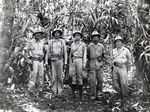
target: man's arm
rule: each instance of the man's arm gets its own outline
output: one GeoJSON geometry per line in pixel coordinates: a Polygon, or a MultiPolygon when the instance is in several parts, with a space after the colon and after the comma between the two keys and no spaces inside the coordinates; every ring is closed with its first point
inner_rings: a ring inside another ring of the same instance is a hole
{"type": "Polygon", "coordinates": [[[106,51],[104,47],[105,46],[101,46],[103,47],[102,56],[102,60],[104,61],[106,57],[106,51]]]}
{"type": "Polygon", "coordinates": [[[63,42],[63,46],[64,50],[63,48],[64,52],[64,62],[65,60],[64,64],[67,64],[67,58],[68,58],[67,54],[67,50],[66,45],[64,40],[63,42]]]}
{"type": "Polygon", "coordinates": [[[72,46],[73,42],[70,47],[70,51],[69,58],[69,62],[72,62],[72,46]]]}
{"type": "Polygon", "coordinates": [[[31,50],[29,46],[32,44],[29,42],[27,42],[27,44],[25,48],[24,49],[24,57],[28,63],[31,63],[29,57],[28,59],[28,54],[29,50],[31,50]]]}
{"type": "Polygon", "coordinates": [[[87,59],[90,60],[90,47],[88,45],[87,50],[87,59]]]}
{"type": "Polygon", "coordinates": [[[50,52],[51,44],[51,40],[48,44],[47,50],[45,58],[45,64],[48,65],[48,60],[50,52]]]}
{"type": "Polygon", "coordinates": [[[86,65],[87,55],[87,51],[86,44],[83,44],[83,64],[84,68],[86,65]]]}
{"type": "Polygon", "coordinates": [[[127,49],[126,51],[127,63],[127,70],[130,71],[131,69],[131,59],[132,59],[130,51],[127,49]]]}

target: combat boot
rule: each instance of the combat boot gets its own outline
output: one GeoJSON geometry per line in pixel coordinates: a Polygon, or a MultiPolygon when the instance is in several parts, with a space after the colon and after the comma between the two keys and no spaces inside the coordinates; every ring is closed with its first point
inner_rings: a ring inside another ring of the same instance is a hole
{"type": "Polygon", "coordinates": [[[75,91],[76,85],[74,84],[72,84],[72,98],[75,99],[75,91]]]}
{"type": "Polygon", "coordinates": [[[82,100],[83,97],[83,93],[82,95],[83,89],[83,85],[79,85],[79,100],[82,101],[83,99],[82,100]]]}

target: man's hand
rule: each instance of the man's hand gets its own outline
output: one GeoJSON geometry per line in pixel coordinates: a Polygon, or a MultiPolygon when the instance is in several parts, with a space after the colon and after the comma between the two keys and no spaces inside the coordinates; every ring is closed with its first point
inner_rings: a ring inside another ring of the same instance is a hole
{"type": "Polygon", "coordinates": [[[86,70],[86,64],[83,64],[83,70],[86,70]]]}
{"type": "Polygon", "coordinates": [[[67,64],[64,64],[64,70],[67,71],[67,64]]]}
{"type": "Polygon", "coordinates": [[[102,61],[102,57],[99,57],[97,58],[100,63],[102,61]]]}
{"type": "Polygon", "coordinates": [[[49,68],[49,65],[48,64],[44,65],[46,66],[46,70],[50,69],[49,68]]]}

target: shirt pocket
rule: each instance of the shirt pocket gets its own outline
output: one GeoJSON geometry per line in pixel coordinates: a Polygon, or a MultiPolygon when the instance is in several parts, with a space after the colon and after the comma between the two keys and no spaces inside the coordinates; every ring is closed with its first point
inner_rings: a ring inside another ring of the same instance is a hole
{"type": "Polygon", "coordinates": [[[97,58],[98,57],[102,55],[102,49],[100,48],[99,47],[96,51],[97,58]]]}
{"type": "Polygon", "coordinates": [[[61,48],[61,43],[55,43],[54,42],[53,47],[54,52],[56,50],[60,50],[61,48]]]}
{"type": "Polygon", "coordinates": [[[42,52],[44,47],[41,43],[39,46],[39,50],[42,50],[42,52]]]}

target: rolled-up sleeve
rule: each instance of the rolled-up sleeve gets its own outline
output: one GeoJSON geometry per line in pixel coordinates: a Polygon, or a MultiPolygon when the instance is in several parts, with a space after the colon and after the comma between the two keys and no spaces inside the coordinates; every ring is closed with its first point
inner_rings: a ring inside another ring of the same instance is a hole
{"type": "Polygon", "coordinates": [[[45,57],[45,62],[46,60],[45,64],[48,64],[48,60],[50,52],[51,46],[51,41],[49,41],[47,48],[46,56],[45,57]]]}
{"type": "Polygon", "coordinates": [[[67,58],[68,58],[66,45],[64,40],[63,42],[64,54],[64,61],[66,65],[67,63],[67,58]]]}
{"type": "Polygon", "coordinates": [[[86,65],[87,55],[87,51],[86,44],[83,44],[83,54],[84,52],[83,57],[83,64],[86,65]]]}

